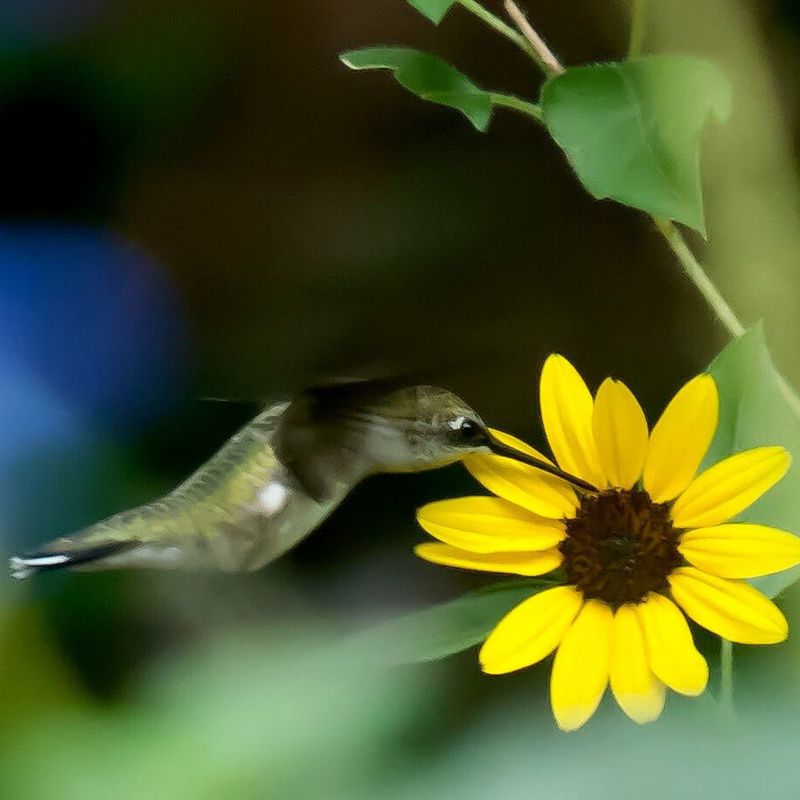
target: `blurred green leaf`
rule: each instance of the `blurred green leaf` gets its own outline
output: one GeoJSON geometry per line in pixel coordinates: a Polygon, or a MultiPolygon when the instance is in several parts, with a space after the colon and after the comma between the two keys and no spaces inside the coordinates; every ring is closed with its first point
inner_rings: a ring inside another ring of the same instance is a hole
{"type": "MultiPolygon", "coordinates": [[[[114,798],[118,800],[217,800],[221,798],[323,798],[337,800],[377,796],[375,786],[384,782],[385,759],[414,731],[424,727],[437,703],[430,677],[369,665],[339,639],[300,625],[281,630],[273,625],[268,629],[249,628],[199,645],[154,665],[123,703],[101,708],[90,702],[68,707],[35,702],[29,707],[23,705],[0,740],[0,796],[16,800],[114,798]]],[[[26,664],[35,676],[39,667],[35,661],[26,664]]],[[[49,686],[42,684],[44,697],[53,696],[49,686]]],[[[9,701],[16,681],[9,680],[9,701]]]]}
{"type": "Polygon", "coordinates": [[[483,641],[500,619],[521,601],[556,584],[546,579],[528,579],[500,582],[454,600],[443,603],[388,621],[362,632],[355,637],[358,645],[379,655],[380,660],[396,663],[412,663],[434,661],[467,649],[483,641]]]}
{"type": "MultiPolygon", "coordinates": [[[[766,524],[800,534],[800,423],[781,392],[778,373],[772,362],[766,344],[763,327],[759,324],[726,346],[710,365],[709,371],[717,383],[720,394],[720,420],[716,435],[705,461],[706,467],[733,453],[763,445],[782,445],[792,453],[794,462],[785,478],[767,494],[740,515],[737,520],[766,524]]],[[[800,578],[800,569],[796,568],[779,574],[756,579],[751,582],[772,598],[800,578]]]]}
{"type": "Polygon", "coordinates": [[[440,23],[449,10],[459,0],[408,0],[408,3],[436,25],[440,23]]]}
{"type": "Polygon", "coordinates": [[[24,590],[6,586],[0,594],[3,609],[0,613],[0,712],[0,753],[17,736],[20,725],[38,714],[77,708],[88,700],[77,676],[52,637],[44,611],[40,606],[27,600],[24,590]]]}
{"type": "Polygon", "coordinates": [[[479,88],[460,72],[443,60],[435,56],[412,49],[397,47],[375,47],[350,51],[340,54],[340,60],[351,69],[391,69],[397,82],[422,99],[455,109],[463,113],[478,131],[484,132],[488,127],[492,111],[491,94],[479,88]]]}
{"type": "Polygon", "coordinates": [[[707,119],[712,114],[723,122],[730,114],[731,90],[728,80],[718,68],[705,61],[685,56],[659,55],[622,63],[610,63],[571,68],[547,81],[543,88],[541,100],[545,123],[556,142],[560,145],[585,188],[597,199],[609,198],[658,216],[681,222],[705,234],[705,225],[699,167],[699,138],[707,119]]]}

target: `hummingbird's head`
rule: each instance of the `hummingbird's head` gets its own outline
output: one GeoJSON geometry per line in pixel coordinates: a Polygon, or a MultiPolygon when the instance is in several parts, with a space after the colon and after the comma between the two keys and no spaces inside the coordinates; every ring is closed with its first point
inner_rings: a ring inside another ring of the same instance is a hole
{"type": "Polygon", "coordinates": [[[398,463],[388,466],[391,471],[397,470],[405,462],[404,471],[416,471],[443,466],[475,453],[487,453],[491,451],[491,435],[479,415],[464,401],[448,390],[433,386],[415,386],[398,390],[387,396],[384,402],[384,414],[399,434],[398,463]]]}
{"type": "Polygon", "coordinates": [[[595,487],[526,452],[520,451],[500,440],[486,425],[481,418],[468,404],[448,390],[433,386],[416,386],[394,391],[382,398],[376,411],[388,425],[382,428],[387,446],[378,449],[386,460],[376,466],[376,471],[396,472],[417,471],[440,467],[463,459],[472,454],[493,454],[513,459],[561,477],[579,488],[590,491],[596,491],[595,487]]]}
{"type": "Polygon", "coordinates": [[[373,407],[376,417],[384,422],[373,431],[376,438],[382,438],[384,446],[375,448],[383,460],[376,467],[378,471],[395,472],[408,472],[437,468],[460,460],[472,454],[494,452],[496,446],[504,447],[491,433],[477,412],[455,394],[440,387],[423,385],[397,389],[381,397],[373,407]]]}

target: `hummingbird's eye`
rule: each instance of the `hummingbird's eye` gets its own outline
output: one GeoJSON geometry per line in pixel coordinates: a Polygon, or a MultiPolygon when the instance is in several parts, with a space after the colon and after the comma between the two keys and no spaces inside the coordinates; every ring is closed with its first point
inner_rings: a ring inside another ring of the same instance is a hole
{"type": "Polygon", "coordinates": [[[466,417],[460,416],[451,421],[450,425],[455,435],[460,443],[470,443],[479,441],[486,435],[483,426],[477,421],[466,417]]]}
{"type": "Polygon", "coordinates": [[[474,435],[478,432],[478,427],[476,423],[469,419],[465,419],[461,424],[459,429],[462,434],[466,437],[474,435]]]}

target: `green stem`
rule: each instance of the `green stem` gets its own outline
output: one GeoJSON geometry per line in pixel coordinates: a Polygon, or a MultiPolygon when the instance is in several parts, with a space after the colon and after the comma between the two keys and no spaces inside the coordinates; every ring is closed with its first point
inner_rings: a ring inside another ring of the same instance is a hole
{"type": "Polygon", "coordinates": [[[631,18],[630,39],[628,55],[628,59],[634,59],[640,56],[642,52],[644,35],[644,26],[645,6],[646,0],[632,0],[631,18]]]}
{"type": "Polygon", "coordinates": [[[512,42],[536,62],[540,69],[546,73],[550,72],[539,55],[522,34],[486,9],[476,0],[458,0],[459,4],[482,21],[488,26],[512,42]]]}
{"type": "Polygon", "coordinates": [[[745,327],[693,254],[677,227],[670,221],[654,217],[655,225],[665,238],[671,250],[678,260],[685,274],[694,285],[714,312],[720,322],[733,337],[739,337],[746,331],[745,327]]]}
{"type": "MultiPolygon", "coordinates": [[[[738,338],[747,330],[734,311],[693,254],[679,230],[673,222],[653,217],[656,226],[666,240],[671,250],[678,260],[686,276],[703,297],[721,323],[733,338],[738,338]]],[[[778,384],[782,394],[796,417],[800,418],[800,397],[795,390],[783,376],[778,374],[778,384]]]]}
{"type": "Polygon", "coordinates": [[[542,121],[542,114],[541,107],[534,103],[526,101],[513,95],[509,95],[500,93],[491,93],[490,98],[493,105],[499,106],[515,110],[535,119],[538,121],[542,121]]]}
{"type": "Polygon", "coordinates": [[[723,712],[727,717],[734,717],[733,682],[733,654],[732,641],[722,638],[720,648],[720,705],[723,712]]]}

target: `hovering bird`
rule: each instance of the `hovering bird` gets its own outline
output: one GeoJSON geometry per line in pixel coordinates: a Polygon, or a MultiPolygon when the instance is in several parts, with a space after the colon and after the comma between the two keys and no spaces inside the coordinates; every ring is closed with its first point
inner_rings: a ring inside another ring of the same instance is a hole
{"type": "Polygon", "coordinates": [[[314,531],[360,481],[371,474],[414,472],[442,467],[476,453],[492,453],[514,459],[559,476],[585,491],[597,491],[592,485],[499,441],[466,403],[447,390],[432,386],[400,387],[382,382],[362,381],[307,390],[291,401],[270,405],[230,439],[221,450],[177,488],[157,501],[120,513],[69,536],[51,542],[38,551],[10,558],[12,576],[22,579],[38,571],[68,568],[87,570],[122,568],[200,569],[232,572],[256,570],[274,560],[314,531]]]}

